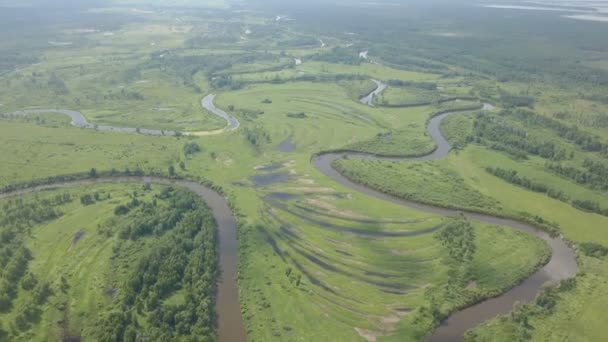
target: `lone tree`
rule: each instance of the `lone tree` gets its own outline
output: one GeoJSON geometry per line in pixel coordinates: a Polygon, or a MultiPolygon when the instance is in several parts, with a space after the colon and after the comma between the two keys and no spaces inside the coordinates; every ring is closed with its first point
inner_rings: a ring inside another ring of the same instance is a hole
{"type": "Polygon", "coordinates": [[[93,178],[97,177],[98,173],[97,175],[97,170],[95,168],[91,168],[89,172],[89,176],[93,178]]]}
{"type": "Polygon", "coordinates": [[[168,167],[168,171],[170,176],[174,176],[175,174],[175,169],[173,165],[171,165],[168,167]]]}

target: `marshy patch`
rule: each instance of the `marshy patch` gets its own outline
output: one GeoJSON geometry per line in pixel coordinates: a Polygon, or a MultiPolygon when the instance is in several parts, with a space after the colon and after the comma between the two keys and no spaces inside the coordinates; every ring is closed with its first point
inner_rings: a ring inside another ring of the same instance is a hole
{"type": "Polygon", "coordinates": [[[74,236],[72,239],[70,247],[70,249],[74,247],[84,236],[87,233],[83,230],[79,230],[74,236]]]}
{"type": "Polygon", "coordinates": [[[256,186],[265,186],[276,183],[281,183],[289,181],[289,174],[281,172],[279,173],[275,173],[252,176],[250,179],[256,186]]]}
{"type": "Polygon", "coordinates": [[[274,192],[267,195],[267,199],[274,200],[287,201],[298,197],[298,195],[293,194],[289,193],[279,192],[274,192]]]}
{"type": "Polygon", "coordinates": [[[275,171],[282,168],[284,166],[281,164],[269,164],[271,165],[261,166],[257,166],[254,168],[256,171],[263,172],[270,172],[275,171]]]}
{"type": "Polygon", "coordinates": [[[292,137],[288,137],[288,138],[282,141],[277,147],[280,152],[287,153],[293,152],[296,148],[296,146],[292,141],[292,137]]]}

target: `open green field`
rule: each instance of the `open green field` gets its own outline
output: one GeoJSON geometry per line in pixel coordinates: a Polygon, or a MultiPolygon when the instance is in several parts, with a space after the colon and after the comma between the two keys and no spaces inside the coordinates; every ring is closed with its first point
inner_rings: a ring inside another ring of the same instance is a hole
{"type": "MultiPolygon", "coordinates": [[[[424,155],[436,147],[426,131],[427,121],[438,112],[492,103],[496,110],[454,115],[442,123],[442,132],[455,147],[445,159],[431,162],[386,162],[346,159],[335,161],[335,168],[350,179],[383,192],[419,202],[522,219],[558,232],[574,246],[580,269],[575,279],[543,293],[536,302],[473,329],[465,338],[473,341],[553,340],[596,341],[606,335],[602,319],[608,288],[608,196],[607,118],[605,40],[598,25],[553,17],[543,12],[502,16],[483,7],[450,5],[438,12],[418,3],[404,8],[377,3],[358,6],[325,4],[323,16],[304,3],[293,19],[291,6],[275,3],[235,5],[228,1],[199,2],[187,0],[174,2],[112,1],[106,5],[34,9],[0,7],[0,114],[27,108],[61,108],[79,110],[91,123],[181,131],[206,131],[225,127],[225,121],[201,108],[201,98],[216,93],[215,105],[240,121],[238,130],[201,137],[159,137],[78,129],[61,115],[0,116],[0,188],[71,174],[123,172],[201,179],[221,187],[237,218],[240,249],[238,284],[244,325],[249,341],[418,341],[427,337],[447,314],[484,298],[501,294],[530,275],[549,259],[550,249],[542,240],[512,229],[423,213],[363,194],[338,184],[315,169],[310,157],[325,151],[349,151],[396,156],[424,155]],[[376,88],[372,78],[390,84],[369,107],[358,100],[376,88]],[[441,102],[458,96],[472,100],[441,102]],[[33,24],[22,28],[19,19],[33,24]]],[[[16,241],[0,240],[0,263],[11,256],[16,244],[32,253],[22,274],[3,271],[0,286],[16,288],[9,306],[0,308],[0,341],[44,341],[72,335],[107,342],[113,332],[130,339],[135,333],[150,340],[214,339],[213,288],[217,275],[212,266],[199,284],[181,279],[164,292],[157,283],[128,297],[132,277],[147,273],[146,262],[172,269],[156,251],[171,251],[183,266],[190,256],[178,252],[184,242],[180,225],[140,236],[132,229],[143,217],[162,218],[179,209],[173,196],[189,196],[178,191],[167,194],[162,186],[115,184],[59,190],[0,201],[5,215],[30,207],[51,207],[57,215],[44,221],[0,222],[0,228],[16,232],[16,241]],[[180,326],[174,317],[191,313],[193,302],[206,307],[189,326],[180,326]],[[44,202],[64,193],[71,199],[55,206],[44,202]],[[81,196],[93,195],[93,203],[83,204],[81,196]]],[[[215,251],[213,225],[204,226],[201,249],[215,251]]],[[[206,218],[209,213],[200,200],[189,208],[206,218]]]]}

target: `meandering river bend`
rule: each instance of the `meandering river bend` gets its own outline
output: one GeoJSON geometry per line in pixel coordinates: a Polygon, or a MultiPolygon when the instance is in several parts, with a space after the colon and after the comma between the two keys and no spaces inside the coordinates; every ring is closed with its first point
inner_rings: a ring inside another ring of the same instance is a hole
{"type": "MultiPolygon", "coordinates": [[[[436,160],[448,156],[451,146],[440,131],[440,124],[448,116],[470,111],[466,109],[456,109],[441,113],[428,121],[427,131],[438,147],[432,153],[417,157],[385,157],[362,153],[325,153],[311,158],[315,168],[338,183],[355,191],[387,201],[428,213],[449,216],[463,215],[472,220],[506,226],[537,236],[548,243],[552,252],[551,260],[547,264],[514,288],[497,297],[489,299],[453,314],[432,334],[429,341],[454,341],[461,340],[465,331],[496,315],[509,312],[515,302],[530,302],[545,285],[572,277],[577,273],[577,265],[573,250],[562,240],[523,222],[483,214],[437,207],[395,197],[353,182],[342,175],[332,167],[332,162],[344,156],[355,159],[385,160],[406,162],[436,160]]],[[[216,307],[218,318],[217,341],[222,342],[243,342],[247,340],[240,309],[237,278],[238,274],[238,243],[235,219],[225,199],[218,193],[196,182],[180,180],[173,180],[155,177],[111,177],[105,178],[63,182],[35,187],[8,193],[0,193],[0,198],[15,196],[38,191],[100,183],[135,182],[142,183],[171,184],[184,187],[196,193],[209,205],[218,224],[219,234],[219,260],[221,276],[218,282],[218,293],[216,307]]],[[[91,125],[80,112],[61,109],[27,109],[12,114],[21,114],[54,112],[70,116],[73,125],[82,128],[156,135],[176,135],[178,132],[144,129],[91,125]]],[[[205,135],[225,132],[239,127],[238,119],[213,106],[214,95],[209,95],[201,101],[203,108],[227,120],[227,128],[215,131],[183,133],[193,135],[205,135]]],[[[363,104],[372,105],[373,98],[387,87],[383,83],[373,80],[378,85],[375,90],[360,100],[363,104]]],[[[483,110],[493,109],[491,105],[484,104],[483,110]]]]}
{"type": "Polygon", "coordinates": [[[106,183],[145,183],[180,186],[186,188],[195,193],[209,206],[218,225],[219,247],[219,256],[220,276],[217,282],[216,312],[217,316],[217,342],[243,342],[247,340],[241,315],[237,277],[238,277],[238,267],[239,245],[237,237],[237,231],[236,222],[228,204],[222,196],[215,191],[196,182],[183,180],[174,180],[156,177],[124,177],[111,177],[61,182],[33,187],[11,192],[0,193],[0,198],[12,197],[40,191],[106,183]]]}
{"type": "MultiPolygon", "coordinates": [[[[332,167],[332,163],[336,160],[345,157],[352,159],[383,160],[404,162],[437,160],[447,156],[451,148],[450,144],[440,131],[440,124],[445,118],[460,113],[471,112],[467,109],[456,109],[443,112],[429,120],[427,128],[428,133],[437,146],[434,151],[426,155],[415,157],[385,157],[362,153],[324,153],[312,158],[312,164],[319,171],[344,186],[358,192],[423,212],[453,217],[462,215],[471,220],[505,226],[534,235],[546,241],[551,248],[552,254],[549,262],[521,283],[505,293],[497,297],[488,299],[458,312],[454,313],[434,331],[428,340],[433,342],[454,341],[462,340],[465,332],[483,322],[500,314],[508,313],[516,302],[524,303],[529,302],[535,297],[544,286],[575,276],[578,269],[574,252],[560,237],[553,237],[547,233],[529,224],[516,220],[497,217],[490,215],[459,210],[449,209],[423,204],[389,195],[354,182],[348,179],[332,167]]],[[[378,88],[368,96],[372,98],[385,88],[378,83],[378,88]]],[[[484,103],[482,110],[491,110],[492,106],[484,103]]],[[[362,99],[362,103],[371,103],[362,99]]]]}
{"type": "Polygon", "coordinates": [[[161,136],[172,136],[181,135],[198,136],[213,135],[223,133],[227,131],[236,130],[240,125],[237,119],[215,106],[213,102],[215,98],[215,94],[211,94],[204,97],[201,101],[201,106],[208,111],[226,120],[227,124],[225,128],[221,129],[207,131],[179,132],[171,130],[163,130],[146,128],[122,127],[107,125],[90,124],[82,113],[78,111],[67,109],[50,109],[46,108],[40,109],[24,109],[7,114],[12,115],[46,114],[53,113],[62,114],[71,118],[71,123],[73,126],[85,129],[90,129],[102,131],[106,131],[130,133],[137,133],[146,135],[161,136]]]}

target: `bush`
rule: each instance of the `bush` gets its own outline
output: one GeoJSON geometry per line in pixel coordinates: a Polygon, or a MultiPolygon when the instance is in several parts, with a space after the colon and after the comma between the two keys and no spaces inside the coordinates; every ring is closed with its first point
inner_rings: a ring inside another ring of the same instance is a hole
{"type": "Polygon", "coordinates": [[[307,118],[307,117],[306,113],[302,112],[298,112],[296,113],[289,113],[288,112],[287,117],[292,118],[296,118],[300,119],[307,118]]]}
{"type": "Polygon", "coordinates": [[[191,155],[201,152],[201,147],[195,142],[187,142],[189,143],[185,143],[183,149],[185,157],[191,155]]]}
{"type": "Polygon", "coordinates": [[[608,247],[606,247],[600,244],[596,243],[581,243],[580,246],[580,251],[585,255],[590,257],[601,258],[605,257],[608,253],[608,247]]]}

